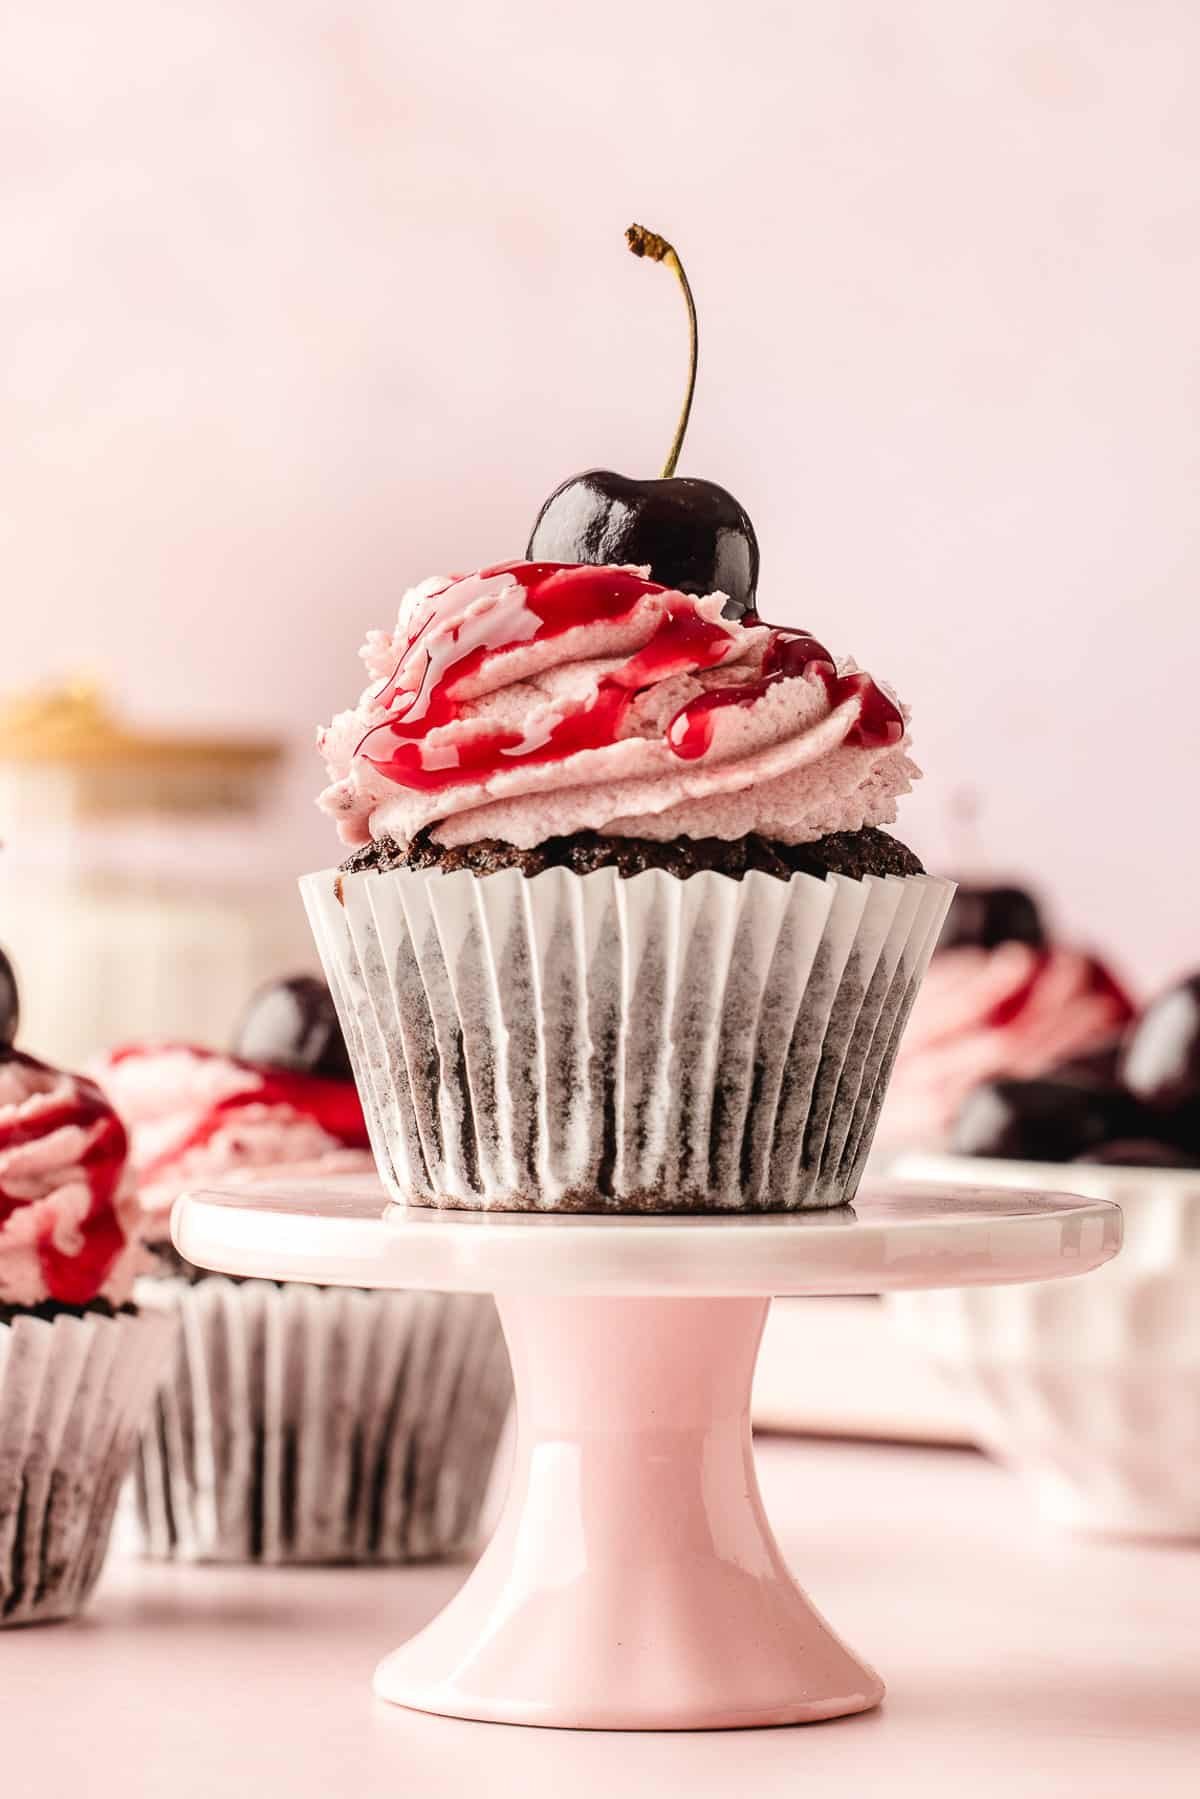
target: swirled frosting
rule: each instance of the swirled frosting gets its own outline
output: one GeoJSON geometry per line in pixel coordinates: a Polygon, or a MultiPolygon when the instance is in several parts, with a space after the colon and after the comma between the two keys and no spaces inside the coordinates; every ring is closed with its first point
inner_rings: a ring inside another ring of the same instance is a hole
{"type": "Polygon", "coordinates": [[[127,1045],[111,1051],[96,1067],[97,1077],[130,1129],[131,1158],[150,1241],[167,1240],[171,1206],[182,1191],[199,1180],[275,1172],[368,1172],[373,1168],[361,1106],[354,1083],[253,1064],[193,1045],[169,1043],[127,1045]]]}
{"type": "Polygon", "coordinates": [[[999,1078],[1033,1078],[1116,1037],[1134,1015],[1131,1001],[1107,969],[1094,956],[1063,946],[1046,948],[1019,942],[1006,942],[987,948],[966,944],[935,953],[914,1005],[893,1073],[876,1138],[877,1147],[888,1151],[911,1145],[941,1147],[966,1095],[977,1085],[999,1078]]]}
{"type": "Polygon", "coordinates": [[[126,1304],[144,1260],[140,1242],[140,1209],[126,1173],[127,1138],[119,1118],[93,1081],[48,1066],[11,1049],[0,1055],[0,1304],[28,1309],[49,1302],[78,1306],[103,1298],[115,1306],[126,1304]]]}
{"type": "Polygon", "coordinates": [[[809,633],[722,618],[723,596],[689,597],[652,582],[646,570],[549,563],[509,563],[468,576],[429,580],[405,595],[395,632],[371,632],[361,652],[371,679],[357,706],[339,715],[317,738],[331,780],[319,800],[350,847],[387,835],[406,842],[424,828],[447,846],[496,837],[524,848],[579,829],[639,838],[764,836],[791,844],[894,820],[896,801],[919,772],[909,758],[905,713],[894,697],[848,660],[835,658],[809,633]]]}

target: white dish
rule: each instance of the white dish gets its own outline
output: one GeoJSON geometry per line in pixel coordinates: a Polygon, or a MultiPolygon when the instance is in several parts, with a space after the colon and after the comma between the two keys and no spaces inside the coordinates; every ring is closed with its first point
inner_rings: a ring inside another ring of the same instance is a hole
{"type": "Polygon", "coordinates": [[[1113,1534],[1200,1539],[1200,1171],[1048,1164],[909,1154],[893,1170],[902,1178],[1021,1188],[1050,1183],[1121,1205],[1126,1223],[1122,1255],[1086,1282],[1052,1281],[1036,1288],[978,1288],[890,1296],[891,1318],[955,1381],[977,1440],[1023,1475],[1044,1514],[1077,1529],[1113,1534]]]}

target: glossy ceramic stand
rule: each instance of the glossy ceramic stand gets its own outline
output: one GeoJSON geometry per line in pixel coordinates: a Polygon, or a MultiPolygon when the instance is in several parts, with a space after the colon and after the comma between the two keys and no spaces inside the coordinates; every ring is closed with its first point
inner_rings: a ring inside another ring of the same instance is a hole
{"type": "Polygon", "coordinates": [[[883,1682],[837,1638],[792,1579],[766,1519],[756,1479],[748,1417],[753,1370],[771,1293],[831,1293],[1037,1279],[1089,1270],[1114,1255],[1120,1240],[1120,1212],[1108,1205],[1043,1194],[946,1195],[935,1189],[882,1189],[860,1197],[853,1212],[792,1217],[634,1219],[471,1215],[389,1208],[374,1182],[350,1180],[192,1195],[176,1209],[175,1242],[189,1259],[233,1272],[336,1283],[496,1292],[514,1369],[518,1424],[515,1465],[501,1521],[477,1566],[443,1613],[378,1667],[374,1686],[382,1698],[430,1712],[510,1723],[621,1729],[712,1728],[814,1721],[871,1708],[883,1697],[883,1682]]]}

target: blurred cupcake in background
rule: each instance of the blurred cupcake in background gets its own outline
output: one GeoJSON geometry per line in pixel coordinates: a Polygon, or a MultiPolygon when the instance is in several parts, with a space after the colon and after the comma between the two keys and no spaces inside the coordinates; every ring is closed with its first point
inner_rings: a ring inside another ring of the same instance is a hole
{"type": "Polygon", "coordinates": [[[237,1031],[231,1056],[188,1044],[128,1045],[109,1051],[96,1072],[129,1127],[138,1191],[161,1279],[179,1309],[182,1330],[172,1378],[162,1389],[136,1463],[138,1510],[147,1553],[195,1560],[287,1562],[401,1562],[450,1555],[471,1541],[511,1395],[508,1365],[493,1301],[486,1296],[378,1292],[226,1278],[184,1262],[169,1242],[170,1210],[179,1193],[198,1186],[285,1177],[334,1179],[375,1174],[363,1116],[329,992],[319,979],[298,977],[274,983],[254,997],[237,1031]]]}
{"type": "Polygon", "coordinates": [[[1054,1163],[1077,1162],[1122,1166],[1200,1169],[1200,971],[1173,985],[1136,1016],[1121,1037],[1093,1054],[1071,1056],[1049,1067],[1039,1078],[992,1080],[979,1084],[964,1097],[951,1128],[950,1147],[961,1155],[1054,1163]]]}
{"type": "Polygon", "coordinates": [[[18,996],[10,963],[0,951],[0,1626],[72,1618],[86,1602],[105,1559],[116,1502],[157,1383],[169,1364],[174,1321],[168,1310],[133,1304],[134,1279],[145,1264],[140,1208],[126,1170],[127,1138],[120,1120],[95,1084],[14,1049],[18,996]]]}
{"type": "Polygon", "coordinates": [[[1020,885],[965,885],[958,888],[922,988],[917,996],[895,1068],[876,1141],[883,1154],[910,1147],[934,1150],[945,1146],[965,1097],[982,1083],[1004,1078],[1029,1079],[1074,1059],[1115,1054],[1115,1043],[1133,1015],[1133,1003],[1111,970],[1094,954],[1051,940],[1035,897],[1020,885]]]}
{"type": "Polygon", "coordinates": [[[321,1174],[371,1172],[374,1166],[342,1036],[323,981],[298,977],[271,984],[253,999],[236,1034],[236,1055],[176,1042],[131,1043],[112,1049],[97,1065],[96,1074],[130,1130],[132,1159],[149,1242],[167,1270],[202,1275],[182,1262],[170,1241],[170,1212],[175,1199],[188,1188],[281,1171],[321,1174]]]}

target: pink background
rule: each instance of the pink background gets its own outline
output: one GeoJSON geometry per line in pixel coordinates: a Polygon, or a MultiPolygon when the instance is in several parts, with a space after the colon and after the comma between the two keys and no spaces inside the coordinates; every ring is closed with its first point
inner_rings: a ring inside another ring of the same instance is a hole
{"type": "MultiPolygon", "coordinates": [[[[425,572],[519,553],[542,495],[564,475],[595,462],[653,474],[671,432],[682,376],[681,309],[670,279],[625,255],[620,231],[634,216],[674,237],[685,252],[700,302],[705,359],[685,470],[725,481],[755,516],[764,550],[763,610],[814,630],[891,680],[911,702],[926,780],[907,805],[902,832],[938,866],[962,857],[949,823],[956,790],[980,794],[982,849],[993,866],[1041,878],[1065,927],[1109,945],[1145,981],[1200,958],[1186,882],[1195,875],[1200,468],[1200,109],[1196,107],[1200,14],[1185,0],[1047,6],[1043,0],[842,0],[839,5],[617,0],[586,10],[550,0],[411,6],[391,0],[215,0],[181,9],[152,0],[19,0],[6,11],[0,60],[0,326],[6,346],[0,476],[4,641],[0,686],[77,669],[101,671],[144,717],[282,728],[297,736],[358,692],[357,642],[425,572]]],[[[328,831],[307,809],[318,771],[301,756],[280,830],[281,856],[298,868],[334,858],[328,831]]]]}

